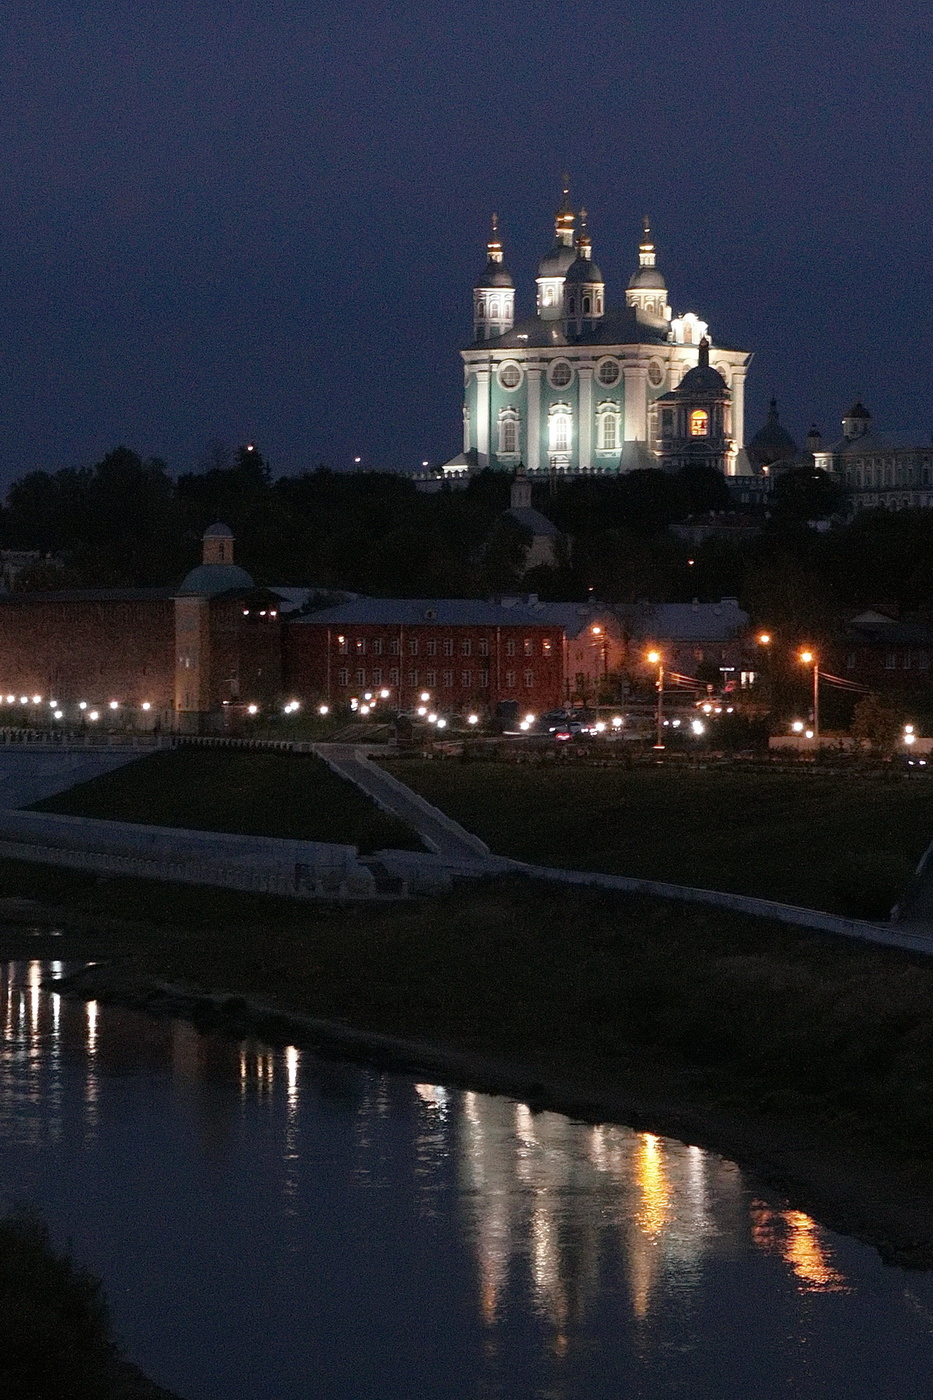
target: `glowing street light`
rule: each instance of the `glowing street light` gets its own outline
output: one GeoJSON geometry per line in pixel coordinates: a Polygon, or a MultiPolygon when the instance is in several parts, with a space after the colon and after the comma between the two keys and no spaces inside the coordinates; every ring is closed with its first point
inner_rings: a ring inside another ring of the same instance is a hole
{"type": "Polygon", "coordinates": [[[759,634],[757,639],[760,644],[766,646],[770,644],[772,639],[770,633],[766,632],[763,632],[759,634]]]}
{"type": "Polygon", "coordinates": [[[654,747],[659,750],[664,748],[663,737],[663,699],[664,677],[664,663],[662,653],[655,649],[651,649],[647,654],[646,658],[650,665],[658,665],[656,720],[656,742],[654,747]]]}
{"type": "Polygon", "coordinates": [[[479,721],[479,716],[474,713],[468,716],[467,720],[468,724],[472,725],[476,725],[479,721]]]}
{"type": "Polygon", "coordinates": [[[806,665],[812,665],[813,685],[813,737],[819,742],[819,666],[818,659],[813,651],[806,649],[799,653],[799,661],[806,665]]]}
{"type": "Polygon", "coordinates": [[[142,703],[141,707],[144,712],[149,712],[151,709],[151,703],[147,701],[143,702],[142,703]]]}
{"type": "Polygon", "coordinates": [[[258,712],[259,707],[256,703],[252,703],[247,706],[247,711],[250,716],[255,716],[258,712]]]}
{"type": "Polygon", "coordinates": [[[327,715],[330,709],[329,705],[325,704],[318,705],[318,714],[323,717],[327,715]]]}

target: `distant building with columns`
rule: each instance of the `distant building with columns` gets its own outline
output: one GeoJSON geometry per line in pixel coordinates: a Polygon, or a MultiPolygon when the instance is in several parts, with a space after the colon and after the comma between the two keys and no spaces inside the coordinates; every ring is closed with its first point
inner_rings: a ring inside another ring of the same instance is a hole
{"type": "Polygon", "coordinates": [[[751,354],[714,339],[707,322],[691,311],[674,315],[647,218],[639,248],[639,264],[628,282],[623,307],[609,307],[603,273],[594,259],[585,210],[575,213],[566,187],[555,218],[554,244],[539,263],[535,314],[516,320],[515,293],[495,215],[484,269],[473,291],[473,340],[461,353],[464,365],[463,450],[442,468],[448,479],[488,468],[566,475],[619,473],[647,467],[674,467],[685,459],[715,461],[728,477],[753,474],[744,449],[744,388],[751,354]],[[673,444],[674,399],[686,375],[701,366],[701,345],[706,341],[703,369],[713,370],[692,387],[710,389],[711,404],[695,401],[684,447],[673,444]]]}

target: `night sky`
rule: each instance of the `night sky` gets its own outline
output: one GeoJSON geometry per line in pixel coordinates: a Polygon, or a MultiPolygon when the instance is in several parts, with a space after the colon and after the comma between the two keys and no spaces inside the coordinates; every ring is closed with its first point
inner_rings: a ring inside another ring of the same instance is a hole
{"type": "Polygon", "coordinates": [[[855,394],[865,398],[879,430],[933,431],[931,268],[933,16],[921,3],[776,3],[524,2],[310,4],[299,0],[7,0],[2,13],[2,367],[0,487],[27,469],[90,464],[119,442],[166,459],[173,472],[195,468],[212,440],[257,441],[277,473],[353,463],[409,469],[459,451],[462,372],[457,349],[471,336],[471,287],[483,265],[489,211],[498,210],[522,311],[532,307],[535,264],[549,244],[562,169],[569,170],[574,201],[585,204],[610,303],[620,301],[636,258],[641,215],[650,213],[675,312],[697,310],[717,338],[756,352],[748,380],[748,434],[759,425],[772,392],[798,439],[814,418],[829,437],[855,394]]]}

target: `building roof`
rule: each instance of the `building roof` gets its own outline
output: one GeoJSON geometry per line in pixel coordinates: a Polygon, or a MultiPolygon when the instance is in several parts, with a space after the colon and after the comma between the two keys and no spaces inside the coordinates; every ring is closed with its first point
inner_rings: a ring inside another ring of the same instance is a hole
{"type": "Polygon", "coordinates": [[[678,399],[706,397],[728,397],[730,392],[722,375],[710,365],[701,363],[687,372],[676,390],[670,395],[663,397],[678,399]]]}
{"type": "Polygon", "coordinates": [[[177,592],[182,595],[191,595],[214,596],[229,592],[248,590],[252,590],[255,586],[252,576],[237,564],[199,564],[186,575],[177,592]]]}
{"type": "Polygon", "coordinates": [[[217,522],[206,529],[202,538],[206,539],[215,538],[234,539],[234,534],[230,527],[221,522],[217,522]]]}
{"type": "Polygon", "coordinates": [[[876,646],[895,645],[926,647],[933,649],[933,628],[916,622],[893,619],[871,609],[850,619],[845,632],[850,641],[876,646]]]}
{"type": "Polygon", "coordinates": [[[309,624],[335,626],[370,625],[393,626],[460,626],[553,625],[553,619],[545,614],[550,605],[517,600],[514,606],[483,600],[455,599],[400,599],[362,598],[326,609],[295,621],[295,626],[309,624]]]}
{"type": "Polygon", "coordinates": [[[725,598],[716,603],[683,603],[622,605],[613,609],[632,636],[646,640],[683,642],[692,641],[718,641],[733,640],[748,628],[750,619],[748,614],[740,608],[736,598],[725,598]]]}
{"type": "Polygon", "coordinates": [[[26,592],[0,592],[0,603],[41,602],[75,603],[100,602],[104,603],[169,601],[175,596],[176,590],[170,587],[149,587],[151,588],[78,589],[26,592]]]}
{"type": "Polygon", "coordinates": [[[532,507],[511,507],[504,513],[533,535],[538,536],[557,537],[561,533],[558,529],[544,514],[532,507]]]}
{"type": "Polygon", "coordinates": [[[871,419],[871,414],[859,400],[852,405],[845,415],[846,418],[869,420],[871,419]]]}

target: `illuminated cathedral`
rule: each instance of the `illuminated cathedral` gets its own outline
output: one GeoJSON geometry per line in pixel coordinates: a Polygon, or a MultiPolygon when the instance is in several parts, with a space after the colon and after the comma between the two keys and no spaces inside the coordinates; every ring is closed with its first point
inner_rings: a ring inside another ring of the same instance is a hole
{"type": "Polygon", "coordinates": [[[691,310],[674,315],[648,220],[644,222],[637,267],[629,279],[623,306],[608,305],[604,276],[594,257],[585,209],[575,213],[566,184],[554,224],[554,242],[537,267],[535,313],[516,321],[515,288],[494,214],[485,267],[473,291],[473,340],[461,353],[464,365],[463,450],[442,468],[446,478],[490,468],[538,474],[612,474],[648,467],[675,470],[689,463],[712,465],[730,477],[753,474],[744,449],[744,387],[751,354],[715,340],[708,323],[691,310]]]}

